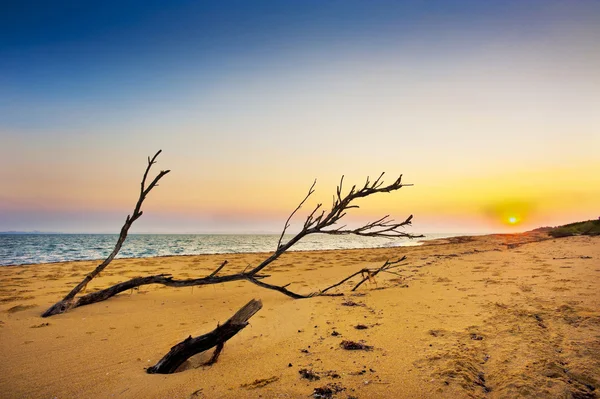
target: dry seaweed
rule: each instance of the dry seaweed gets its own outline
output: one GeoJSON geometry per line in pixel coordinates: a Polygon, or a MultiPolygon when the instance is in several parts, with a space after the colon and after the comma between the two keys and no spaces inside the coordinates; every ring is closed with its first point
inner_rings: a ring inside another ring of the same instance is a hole
{"type": "Polygon", "coordinates": [[[320,377],[317,373],[312,370],[306,369],[305,368],[299,370],[299,373],[301,377],[310,381],[315,381],[320,379],[320,377]]]}
{"type": "Polygon", "coordinates": [[[314,389],[313,394],[313,398],[320,399],[328,399],[333,398],[333,395],[340,392],[346,390],[343,386],[334,383],[332,384],[328,384],[324,386],[320,387],[314,389]]]}

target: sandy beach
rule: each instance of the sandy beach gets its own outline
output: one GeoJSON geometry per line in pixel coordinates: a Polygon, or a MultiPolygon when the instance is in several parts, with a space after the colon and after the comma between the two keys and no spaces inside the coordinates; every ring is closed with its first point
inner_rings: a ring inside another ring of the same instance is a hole
{"type": "MultiPolygon", "coordinates": [[[[407,255],[399,276],[386,274],[350,293],[356,278],[340,287],[343,297],[320,297],[297,300],[243,281],[195,288],[172,288],[155,285],[45,319],[40,314],[63,296],[98,263],[85,261],[0,268],[0,398],[314,398],[315,389],[327,387],[339,398],[596,398],[600,387],[600,237],[575,237],[552,239],[541,233],[450,238],[415,247],[286,253],[269,270],[271,283],[291,283],[290,288],[302,293],[317,291],[365,267],[375,267],[407,255]],[[173,375],[150,375],[144,372],[174,345],[190,335],[195,336],[209,332],[252,298],[261,299],[264,305],[245,329],[228,341],[216,365],[202,366],[211,353],[196,355],[173,375]],[[346,339],[372,346],[372,350],[344,350],[339,344],[346,339]]],[[[235,254],[115,260],[89,287],[88,292],[137,276],[169,272],[179,278],[203,277],[227,259],[229,272],[255,265],[268,254],[235,254]]]]}

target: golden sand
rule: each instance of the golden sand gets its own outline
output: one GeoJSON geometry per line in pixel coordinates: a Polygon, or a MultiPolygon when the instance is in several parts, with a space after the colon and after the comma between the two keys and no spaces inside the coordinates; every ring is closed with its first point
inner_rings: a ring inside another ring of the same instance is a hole
{"type": "MultiPolygon", "coordinates": [[[[0,398],[311,398],[316,389],[330,386],[336,398],[594,398],[600,389],[600,237],[544,238],[542,234],[511,235],[500,235],[444,240],[418,247],[285,253],[269,270],[271,283],[292,283],[289,288],[304,293],[319,290],[362,268],[380,266],[385,260],[408,256],[399,276],[385,274],[351,294],[352,281],[341,287],[346,297],[324,297],[296,300],[246,282],[177,289],[153,285],[44,320],[38,315],[68,292],[97,263],[87,261],[0,268],[0,398]],[[211,353],[204,353],[190,359],[179,372],[171,375],[146,375],[145,368],[156,363],[177,341],[209,332],[252,298],[260,298],[265,306],[250,320],[251,324],[228,342],[216,365],[202,366],[211,353]],[[348,339],[374,347],[370,351],[341,349],[340,343],[348,339]],[[320,379],[304,379],[300,371],[306,376],[315,375],[320,379]],[[349,300],[360,306],[343,306],[349,300]]],[[[244,269],[248,264],[255,265],[267,254],[234,254],[116,260],[87,288],[90,292],[136,276],[169,272],[179,278],[201,277],[211,272],[225,259],[230,261],[224,272],[244,269]]]]}

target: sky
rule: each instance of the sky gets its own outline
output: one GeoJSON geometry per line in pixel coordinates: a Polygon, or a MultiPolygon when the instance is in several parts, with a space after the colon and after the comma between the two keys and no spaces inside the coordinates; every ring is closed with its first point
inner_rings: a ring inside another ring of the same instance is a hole
{"type": "Polygon", "coordinates": [[[390,184],[399,175],[412,186],[363,200],[347,217],[351,225],[388,215],[399,221],[414,214],[412,233],[476,233],[520,231],[599,217],[600,190],[600,1],[376,1],[151,1],[105,1],[101,2],[8,0],[0,7],[0,231],[118,232],[127,214],[132,212],[148,157],[162,149],[156,168],[172,170],[149,195],[132,232],[181,233],[277,233],[316,178],[316,192],[296,219],[299,223],[318,201],[329,204],[342,174],[347,184],[360,184],[384,171],[390,184]]]}

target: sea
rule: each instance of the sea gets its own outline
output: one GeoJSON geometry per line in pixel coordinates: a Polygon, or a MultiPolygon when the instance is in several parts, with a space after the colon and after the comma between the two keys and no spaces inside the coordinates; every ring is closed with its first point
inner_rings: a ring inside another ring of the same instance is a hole
{"type": "MultiPolygon", "coordinates": [[[[103,260],[111,253],[118,238],[118,234],[0,234],[0,266],[34,264],[82,260],[103,260]]],[[[256,234],[129,234],[125,242],[116,258],[141,258],[183,255],[273,252],[277,245],[280,235],[256,234]]],[[[392,239],[376,237],[344,236],[316,234],[304,238],[290,249],[290,251],[300,251],[390,247],[420,245],[421,241],[460,235],[458,234],[425,234],[425,238],[411,239],[392,239]]],[[[284,241],[292,237],[284,236],[284,241]]]]}

